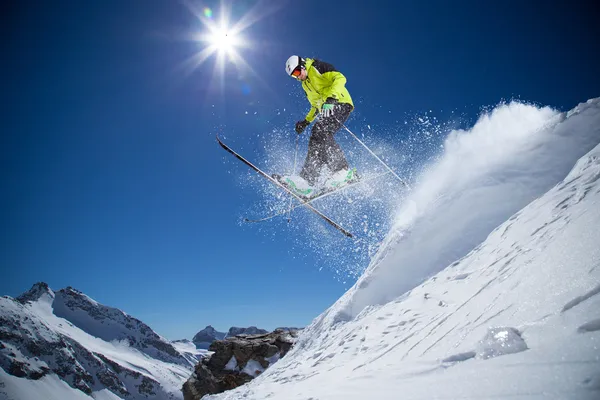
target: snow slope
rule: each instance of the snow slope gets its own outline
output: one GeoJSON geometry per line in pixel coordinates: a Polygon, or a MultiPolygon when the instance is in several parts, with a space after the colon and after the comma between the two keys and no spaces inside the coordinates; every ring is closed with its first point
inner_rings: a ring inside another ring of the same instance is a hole
{"type": "MultiPolygon", "coordinates": [[[[161,337],[140,321],[116,309],[104,306],[72,288],[67,288],[55,293],[44,284],[35,284],[30,291],[16,299],[4,296],[0,300],[0,400],[20,400],[54,398],[64,400],[89,398],[102,399],[182,399],[181,387],[190,375],[197,360],[197,353],[192,350],[180,353],[170,342],[161,337]]],[[[182,344],[178,342],[177,347],[182,348],[182,344]]]]}
{"type": "Polygon", "coordinates": [[[200,349],[191,341],[187,339],[183,339],[181,340],[176,340],[172,342],[173,347],[180,353],[190,359],[193,359],[194,361],[199,360],[210,353],[207,349],[200,349]]]}
{"type": "Polygon", "coordinates": [[[600,248],[598,236],[600,218],[600,98],[583,103],[567,113],[515,103],[502,106],[483,116],[470,131],[453,132],[446,142],[444,154],[422,174],[408,200],[400,206],[396,223],[362,277],[341,299],[306,328],[288,355],[247,385],[209,399],[398,399],[600,399],[600,248]]]}

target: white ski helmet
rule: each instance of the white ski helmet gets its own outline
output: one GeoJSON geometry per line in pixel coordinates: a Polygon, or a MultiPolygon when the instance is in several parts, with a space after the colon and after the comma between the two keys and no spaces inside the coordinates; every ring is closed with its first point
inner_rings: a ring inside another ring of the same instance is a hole
{"type": "Polygon", "coordinates": [[[302,65],[302,59],[298,56],[294,55],[290,57],[289,57],[286,62],[286,71],[289,76],[292,76],[292,72],[299,66],[302,65]]]}

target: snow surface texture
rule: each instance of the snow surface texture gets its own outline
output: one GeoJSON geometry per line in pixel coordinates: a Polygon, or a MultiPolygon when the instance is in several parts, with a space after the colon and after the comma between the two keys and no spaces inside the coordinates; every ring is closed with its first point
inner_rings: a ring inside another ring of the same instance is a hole
{"type": "Polygon", "coordinates": [[[600,212],[600,99],[593,99],[564,114],[515,103],[503,106],[482,117],[470,131],[453,133],[446,142],[445,153],[422,174],[410,198],[402,204],[394,226],[363,276],[339,301],[312,322],[286,356],[247,385],[219,395],[207,396],[211,400],[294,399],[316,400],[357,399],[600,399],[600,247],[598,240],[600,212]]]}
{"type": "Polygon", "coordinates": [[[117,309],[104,306],[74,289],[68,288],[55,293],[44,284],[36,284],[28,293],[16,299],[5,297],[0,298],[0,400],[58,399],[64,400],[93,398],[99,400],[130,399],[182,399],[181,388],[192,372],[201,352],[191,342],[180,341],[171,343],[158,335],[145,324],[117,309]]]}

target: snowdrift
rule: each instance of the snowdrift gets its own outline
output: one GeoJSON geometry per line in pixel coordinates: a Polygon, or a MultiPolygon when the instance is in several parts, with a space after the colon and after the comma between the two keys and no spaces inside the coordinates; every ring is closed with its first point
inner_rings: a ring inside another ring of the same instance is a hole
{"type": "Polygon", "coordinates": [[[597,236],[600,220],[600,98],[583,103],[567,113],[516,103],[501,106],[482,116],[470,131],[454,131],[446,140],[444,154],[424,171],[409,199],[400,206],[395,224],[365,273],[348,292],[304,330],[292,352],[248,385],[209,399],[349,399],[516,398],[597,399],[600,395],[600,247],[597,236]]]}
{"type": "Polygon", "coordinates": [[[502,106],[481,117],[470,131],[454,131],[446,140],[445,151],[437,163],[429,167],[420,178],[415,190],[399,213],[394,226],[381,250],[345,301],[343,312],[349,317],[354,317],[367,306],[385,303],[404,293],[464,255],[484,240],[493,229],[540,195],[546,192],[566,175],[578,159],[594,147],[600,140],[600,124],[597,118],[595,126],[591,122],[598,109],[598,101],[579,106],[568,114],[560,114],[550,109],[515,103],[502,106]]]}

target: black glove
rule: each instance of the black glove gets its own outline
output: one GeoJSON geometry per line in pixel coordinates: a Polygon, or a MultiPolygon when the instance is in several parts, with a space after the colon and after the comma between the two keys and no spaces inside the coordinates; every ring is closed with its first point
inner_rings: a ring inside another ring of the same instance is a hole
{"type": "Polygon", "coordinates": [[[304,120],[296,122],[295,127],[296,132],[299,134],[301,134],[306,128],[310,123],[310,122],[306,120],[304,120]]]}

